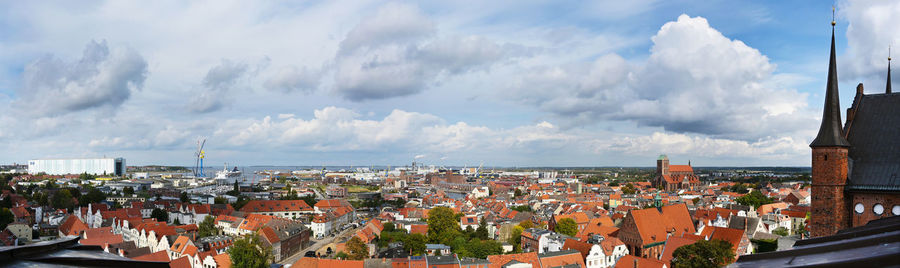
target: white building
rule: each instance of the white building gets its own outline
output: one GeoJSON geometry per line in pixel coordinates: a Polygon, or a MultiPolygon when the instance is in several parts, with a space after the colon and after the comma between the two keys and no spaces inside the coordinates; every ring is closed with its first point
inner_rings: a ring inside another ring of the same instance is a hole
{"type": "Polygon", "coordinates": [[[124,158],[96,158],[92,159],[43,159],[29,160],[28,165],[28,171],[30,174],[45,173],[49,175],[55,175],[78,174],[86,173],[96,175],[123,176],[126,172],[126,164],[124,158]]]}

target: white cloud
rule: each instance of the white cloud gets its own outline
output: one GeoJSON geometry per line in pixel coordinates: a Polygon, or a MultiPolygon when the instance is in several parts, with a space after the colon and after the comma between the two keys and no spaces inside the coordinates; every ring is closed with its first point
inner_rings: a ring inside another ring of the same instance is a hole
{"type": "Polygon", "coordinates": [[[592,64],[574,63],[568,65],[535,67],[524,73],[511,84],[512,95],[529,104],[535,105],[565,120],[571,120],[571,125],[607,120],[633,121],[643,126],[662,127],[666,130],[681,133],[696,133],[731,139],[757,139],[775,132],[792,133],[804,128],[814,126],[814,113],[806,108],[806,95],[793,90],[768,83],[776,66],[757,50],[738,40],[731,40],[709,25],[705,18],[682,15],[675,21],[664,24],[652,39],[653,45],[647,62],[630,63],[614,53],[599,57],[592,64]]]}
{"type": "Polygon", "coordinates": [[[808,146],[805,141],[799,141],[789,137],[767,137],[751,142],[739,140],[719,139],[696,135],[691,135],[672,133],[656,132],[649,135],[641,135],[621,137],[614,139],[606,145],[597,149],[601,151],[619,152],[631,155],[650,156],[659,153],[664,153],[709,158],[723,157],[728,158],[754,158],[792,161],[791,163],[798,162],[797,159],[805,159],[808,146]]]}
{"type": "Polygon", "coordinates": [[[92,41],[87,44],[80,59],[71,62],[49,55],[38,59],[26,66],[23,75],[23,86],[17,91],[21,96],[12,103],[14,107],[41,116],[49,116],[101,107],[118,107],[128,99],[133,92],[141,89],[148,74],[147,64],[143,57],[130,48],[118,47],[109,48],[105,40],[100,42],[92,41]]]}
{"type": "Polygon", "coordinates": [[[333,91],[347,99],[354,101],[389,98],[410,95],[420,92],[438,81],[442,74],[446,76],[467,72],[490,65],[517,52],[516,45],[500,45],[481,36],[454,36],[431,39],[437,32],[433,22],[425,16],[415,7],[399,4],[389,4],[380,8],[373,17],[365,19],[349,32],[340,45],[340,50],[335,59],[334,86],[333,91]]]}
{"type": "MultiPolygon", "coordinates": [[[[851,80],[855,83],[861,78],[865,80],[868,88],[867,92],[874,93],[883,93],[886,77],[888,47],[893,45],[894,58],[900,58],[896,56],[900,50],[900,24],[900,1],[850,1],[842,2],[838,10],[849,22],[846,33],[847,43],[847,53],[839,58],[839,78],[843,80],[851,80]]],[[[896,85],[897,79],[893,79],[896,85]]]]}
{"type": "Polygon", "coordinates": [[[216,111],[222,109],[225,104],[232,99],[232,91],[238,82],[248,71],[248,64],[241,62],[235,62],[223,58],[219,64],[209,69],[202,82],[202,87],[196,95],[192,98],[188,107],[190,111],[198,113],[204,113],[216,111]]]}

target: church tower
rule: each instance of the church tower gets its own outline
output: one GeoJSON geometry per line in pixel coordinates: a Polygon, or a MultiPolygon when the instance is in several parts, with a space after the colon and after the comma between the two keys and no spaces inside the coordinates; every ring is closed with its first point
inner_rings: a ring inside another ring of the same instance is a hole
{"type": "Polygon", "coordinates": [[[657,174],[660,175],[668,175],[669,173],[669,160],[667,156],[665,155],[661,155],[658,157],[657,164],[657,174]]]}
{"type": "Polygon", "coordinates": [[[849,227],[849,212],[844,190],[848,179],[848,150],[850,144],[843,135],[839,99],[838,81],[836,67],[834,28],[836,22],[832,21],[832,29],[831,48],[823,115],[819,131],[816,137],[810,145],[812,149],[812,207],[809,230],[812,237],[817,237],[835,234],[839,230],[849,227]]]}

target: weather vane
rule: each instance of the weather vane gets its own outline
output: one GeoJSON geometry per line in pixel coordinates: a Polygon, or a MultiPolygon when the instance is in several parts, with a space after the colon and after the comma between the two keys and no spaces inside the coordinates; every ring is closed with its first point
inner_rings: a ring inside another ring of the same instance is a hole
{"type": "Polygon", "coordinates": [[[834,26],[836,25],[835,18],[835,7],[833,4],[832,9],[832,18],[831,25],[834,26]]]}

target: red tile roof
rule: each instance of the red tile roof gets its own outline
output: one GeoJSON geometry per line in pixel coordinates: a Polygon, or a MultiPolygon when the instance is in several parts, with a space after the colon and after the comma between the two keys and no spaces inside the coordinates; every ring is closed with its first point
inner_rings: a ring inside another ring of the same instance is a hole
{"type": "Polygon", "coordinates": [[[170,261],[168,256],[168,252],[164,250],[162,250],[157,252],[143,255],[133,258],[134,260],[147,261],[160,262],[164,262],[168,263],[170,261]]]}
{"type": "Polygon", "coordinates": [[[648,244],[665,241],[671,231],[673,235],[680,236],[685,233],[695,233],[696,231],[687,208],[685,204],[677,204],[662,207],[662,213],[656,208],[650,208],[638,210],[634,210],[630,211],[644,244],[648,244]]]}
{"type": "MultiPolygon", "coordinates": [[[[224,254],[215,255],[217,256],[213,257],[214,260],[218,266],[218,268],[230,268],[232,265],[229,254],[227,253],[222,253],[224,254]]],[[[294,266],[297,267],[303,267],[301,266],[294,266]]]]}
{"type": "Polygon", "coordinates": [[[189,258],[186,256],[184,256],[170,262],[169,265],[172,268],[191,268],[191,264],[189,258]]]}
{"type": "Polygon", "coordinates": [[[669,165],[669,171],[672,172],[688,172],[693,173],[693,171],[692,166],[688,165],[669,165]]]}
{"type": "Polygon", "coordinates": [[[541,267],[555,267],[576,264],[580,267],[585,267],[584,259],[579,252],[571,252],[573,253],[552,256],[540,258],[541,267]]]}
{"type": "Polygon", "coordinates": [[[514,260],[523,263],[530,263],[534,267],[541,267],[541,263],[536,252],[530,252],[526,253],[513,254],[497,255],[491,255],[487,256],[487,260],[491,263],[489,267],[492,268],[501,268],[509,262],[514,260]]]}
{"type": "Polygon", "coordinates": [[[642,258],[631,255],[625,255],[618,260],[614,266],[617,267],[621,267],[652,268],[661,268],[666,266],[666,263],[655,259],[642,258]],[[636,260],[637,262],[635,266],[636,260]]]}
{"type": "Polygon", "coordinates": [[[674,236],[669,238],[666,242],[662,255],[661,254],[660,260],[666,263],[671,266],[670,262],[674,255],[672,255],[677,248],[695,243],[699,240],[689,237],[676,237],[674,236]]]}
{"type": "Polygon", "coordinates": [[[61,233],[65,235],[80,235],[80,233],[88,228],[88,226],[74,215],[69,215],[64,221],[58,228],[61,233]]]}
{"type": "Polygon", "coordinates": [[[296,211],[309,211],[313,210],[305,201],[301,200],[251,200],[246,205],[241,208],[242,212],[252,213],[257,212],[273,212],[296,211]]]}

